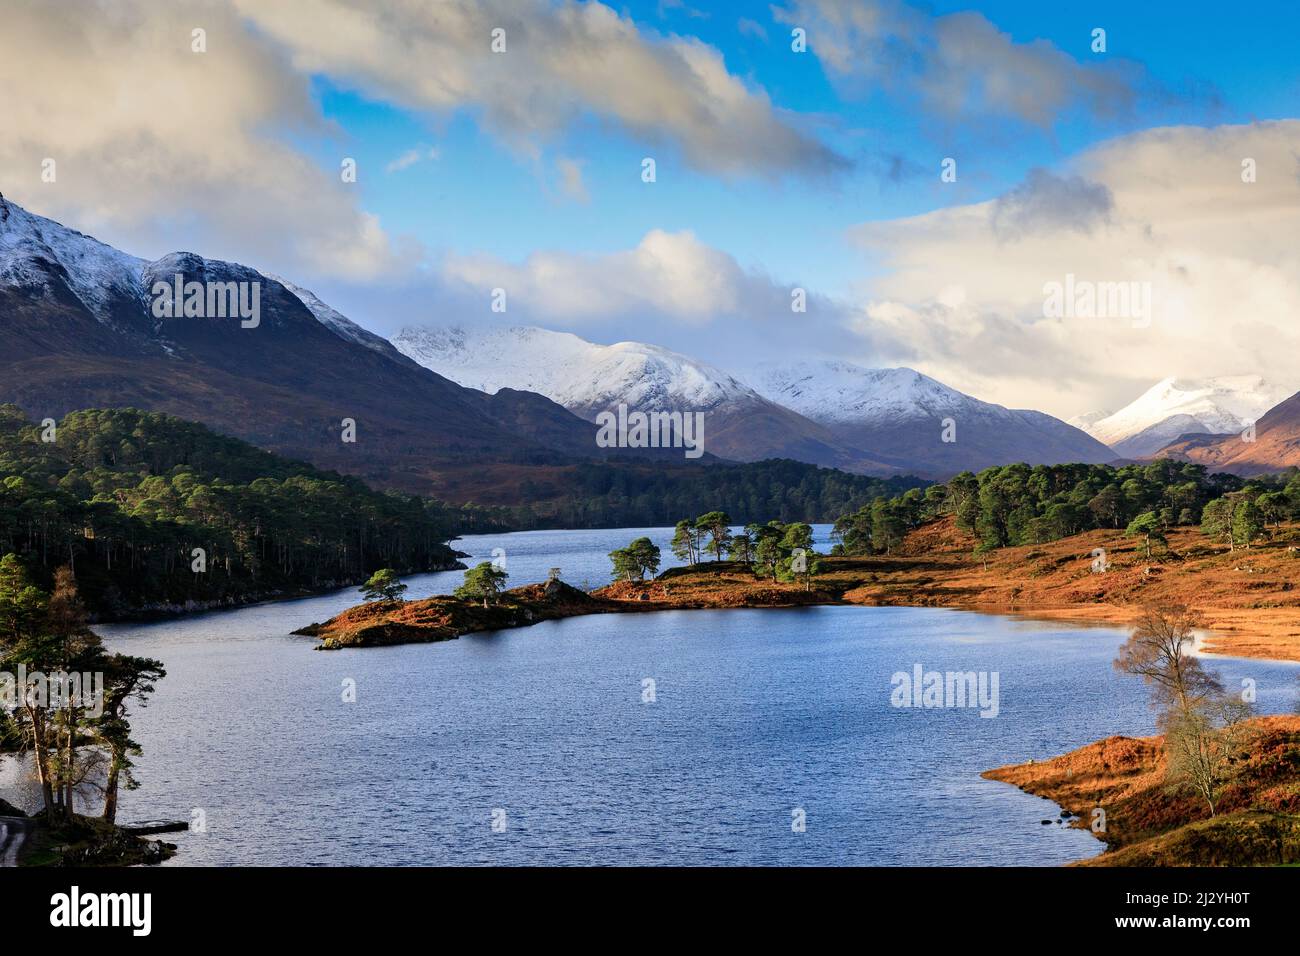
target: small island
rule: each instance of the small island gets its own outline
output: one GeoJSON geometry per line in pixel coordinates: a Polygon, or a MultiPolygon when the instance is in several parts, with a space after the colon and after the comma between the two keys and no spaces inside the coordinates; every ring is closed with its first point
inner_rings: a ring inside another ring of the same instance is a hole
{"type": "Polygon", "coordinates": [[[819,555],[784,541],[789,527],[804,535],[808,525],[769,523],[771,544],[724,545],[717,554],[688,551],[685,564],[656,574],[647,567],[619,570],[613,583],[586,593],[557,580],[487,594],[447,595],[417,601],[373,600],[297,632],[321,638],[323,649],[448,640],[473,632],[528,626],[543,620],[589,614],[704,608],[783,607],[823,604],[941,607],[1126,627],[1143,604],[1194,604],[1205,626],[1198,634],[1204,650],[1233,656],[1300,661],[1300,525],[1282,524],[1248,548],[1225,546],[1197,526],[1173,527],[1161,533],[1161,550],[1153,551],[1145,538],[1122,529],[1095,529],[1038,544],[1022,544],[981,551],[979,539],[952,515],[941,515],[907,531],[884,553],[819,555]]]}

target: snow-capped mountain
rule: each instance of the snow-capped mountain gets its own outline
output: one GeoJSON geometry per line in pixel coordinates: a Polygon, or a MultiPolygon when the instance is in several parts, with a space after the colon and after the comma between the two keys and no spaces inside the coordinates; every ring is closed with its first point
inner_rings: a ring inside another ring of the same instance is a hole
{"type": "Polygon", "coordinates": [[[684,409],[707,411],[732,402],[761,400],[757,393],[729,373],[657,346],[634,342],[622,342],[607,346],[589,342],[576,335],[533,327],[481,329],[427,328],[405,328],[391,340],[398,350],[421,364],[465,386],[495,394],[502,386],[539,392],[587,419],[620,403],[647,410],[684,409]]]}
{"type": "Polygon", "coordinates": [[[0,196],[0,284],[50,292],[60,281],[100,323],[111,324],[111,313],[119,302],[143,303],[145,294],[143,282],[146,260],[129,255],[50,219],[34,214],[0,196]],[[58,275],[50,276],[50,265],[57,265],[58,275]]]}
{"type": "Polygon", "coordinates": [[[461,386],[424,369],[301,288],[287,286],[246,265],[176,251],[151,262],[121,251],[0,197],[0,403],[13,402],[38,417],[58,417],[74,409],[131,406],[190,419],[280,453],[405,490],[462,494],[483,500],[497,489],[492,470],[518,482],[521,456],[536,461],[574,461],[631,454],[595,446],[593,426],[538,394],[510,391],[491,396],[461,386]],[[178,275],[187,283],[257,289],[258,320],[249,326],[220,310],[157,315],[153,290],[159,281],[170,287],[178,275]],[[346,417],[357,422],[363,438],[353,445],[339,441],[340,422],[346,417]],[[467,480],[454,473],[469,460],[476,466],[467,480]],[[456,481],[476,484],[471,491],[457,490],[456,481]]]}
{"type": "Polygon", "coordinates": [[[1258,374],[1193,380],[1170,377],[1157,383],[1131,403],[1118,411],[1095,420],[1084,426],[1087,432],[1125,457],[1139,458],[1152,456],[1184,434],[1237,434],[1290,394],[1290,390],[1265,382],[1258,374]]]}
{"type": "Polygon", "coordinates": [[[726,371],[658,346],[635,342],[599,345],[572,334],[533,327],[469,328],[456,326],[405,328],[391,340],[398,350],[418,363],[462,385],[492,393],[506,387],[538,392],[588,420],[623,403],[633,410],[699,412],[705,413],[705,450],[730,460],[751,461],[781,457],[862,472],[890,473],[898,470],[836,440],[826,428],[760,396],[754,389],[726,371]]]}
{"type": "Polygon", "coordinates": [[[857,425],[866,423],[891,422],[918,416],[935,417],[985,404],[909,368],[867,368],[840,361],[765,363],[758,367],[755,377],[760,393],[815,420],[834,425],[857,425]]]}
{"type": "Polygon", "coordinates": [[[762,364],[755,373],[756,388],[766,397],[828,427],[838,438],[887,460],[909,462],[919,475],[936,476],[1012,462],[1046,463],[1110,461],[1116,457],[1111,450],[1076,427],[1039,411],[1010,409],[971,397],[909,368],[870,369],[840,361],[762,364]],[[944,442],[944,427],[950,418],[952,425],[944,442]]]}
{"type": "Polygon", "coordinates": [[[318,321],[344,340],[359,344],[385,355],[391,355],[394,351],[392,344],[386,339],[369,331],[351,320],[323,301],[311,291],[297,285],[278,275],[267,273],[267,277],[280,283],[301,301],[318,321]]]}
{"type": "Polygon", "coordinates": [[[1199,463],[1214,471],[1225,471],[1246,476],[1279,471],[1300,466],[1300,393],[1282,401],[1260,416],[1254,430],[1248,437],[1240,433],[1221,435],[1200,434],[1187,436],[1160,450],[1159,455],[1199,463]]]}
{"type": "Polygon", "coordinates": [[[538,391],[588,419],[621,403],[647,410],[706,411],[706,446],[712,453],[736,460],[787,457],[869,473],[912,473],[930,478],[1010,462],[1108,461],[1116,455],[1081,431],[1040,412],[1010,410],[975,399],[910,369],[867,369],[841,362],[771,364],[758,368],[750,384],[738,376],[679,353],[644,343],[593,344],[575,335],[537,328],[475,329],[453,328],[405,329],[392,340],[402,353],[460,384],[491,392],[506,386],[538,391]],[[956,442],[941,440],[946,418],[956,421],[956,442]]]}

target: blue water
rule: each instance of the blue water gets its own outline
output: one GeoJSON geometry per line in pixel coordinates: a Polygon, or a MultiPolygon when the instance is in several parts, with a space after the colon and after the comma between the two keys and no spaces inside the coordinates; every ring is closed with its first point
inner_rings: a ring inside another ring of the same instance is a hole
{"type": "MultiPolygon", "coordinates": [[[[1109,665],[1124,633],[935,609],[832,607],[780,610],[684,611],[578,618],[436,644],[320,653],[288,631],[355,603],[352,591],[160,623],[102,628],[110,648],[161,658],[169,671],[148,708],[132,719],[145,753],[137,762],[142,787],[123,795],[121,819],[188,818],[201,808],[207,832],[179,834],[177,864],[1058,864],[1100,852],[1101,844],[1085,833],[1058,825],[1055,805],[978,776],[994,766],[1057,754],[1107,735],[1154,732],[1141,682],[1116,674],[1109,665]],[[891,706],[891,676],[920,662],[926,669],[998,672],[999,715],[989,720],[974,709],[902,709],[891,706]],[[345,681],[355,681],[356,703],[342,701],[345,681]],[[791,827],[800,809],[807,824],[803,833],[791,827]],[[654,702],[643,701],[647,678],[653,681],[654,702]]],[[[607,576],[605,554],[641,531],[598,531],[481,536],[460,543],[478,559],[504,547],[513,585],[541,579],[552,565],[575,583],[607,576]]],[[[1225,680],[1256,679],[1262,712],[1290,710],[1297,665],[1216,658],[1225,680]]],[[[448,589],[460,573],[411,578],[412,597],[448,589]]]]}

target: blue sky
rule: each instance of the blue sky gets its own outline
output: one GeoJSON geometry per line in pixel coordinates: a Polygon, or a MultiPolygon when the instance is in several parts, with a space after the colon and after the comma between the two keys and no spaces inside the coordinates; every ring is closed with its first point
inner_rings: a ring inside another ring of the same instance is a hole
{"type": "Polygon", "coordinates": [[[692,3],[689,8],[642,1],[618,6],[647,30],[696,37],[720,50],[730,71],[770,94],[774,105],[795,115],[855,164],[845,173],[815,178],[750,176],[721,178],[683,164],[670,145],[642,140],[589,116],[539,146],[540,155],[525,155],[481,127],[473,109],[435,116],[378,102],[320,75],[313,85],[323,115],[338,124],[342,138],[316,144],[320,163],[332,163],[343,145],[370,171],[360,182],[366,208],[380,215],[387,229],[416,236],[431,249],[489,253],[515,261],[540,248],[590,252],[633,247],[648,229],[691,230],[705,243],[728,251],[746,266],[832,294],[847,295],[872,265],[842,239],[843,230],[864,221],[911,216],[943,206],[992,198],[1016,184],[1035,166],[1050,166],[1094,143],[1128,131],[1174,123],[1235,123],[1294,115],[1300,92],[1294,39],[1300,26],[1300,5],[1252,5],[1251,15],[1191,14],[1195,6],[1121,3],[934,3],[935,14],[978,9],[1019,43],[1046,40],[1086,65],[1120,58],[1141,66],[1149,93],[1128,115],[1099,119],[1074,112],[1046,129],[979,114],[952,120],[922,116],[903,98],[880,93],[857,96],[837,91],[814,54],[791,54],[789,26],[774,22],[766,5],[692,3]],[[559,188],[551,165],[559,155],[580,161],[589,202],[575,202],[559,188]],[[417,147],[437,147],[439,159],[391,172],[381,171],[395,158],[417,147]],[[957,188],[938,183],[939,161],[949,155],[960,159],[957,188]],[[657,157],[659,178],[652,187],[640,182],[640,160],[647,155],[657,157]],[[766,40],[738,29],[740,7],[767,32],[766,40]],[[1091,30],[1106,28],[1108,52],[1100,57],[1090,52],[1091,30]],[[889,175],[895,160],[910,167],[896,180],[889,175]]]}
{"type": "Polygon", "coordinates": [[[1294,316],[1300,313],[1300,79],[1295,52],[1300,5],[1277,0],[1236,8],[1189,2],[971,3],[894,0],[785,0],[771,5],[659,0],[613,5],[587,0],[393,0],[380,15],[364,0],[173,0],[117,0],[112,16],[95,0],[11,0],[0,37],[0,191],[15,201],[149,259],[183,248],[287,276],[365,326],[387,335],[407,324],[537,324],[601,341],[647,340],[743,374],[759,361],[836,357],[867,366],[908,365],[985,399],[1067,415],[1120,406],[1165,376],[1260,375],[1300,391],[1287,357],[1300,347],[1294,316]],[[1150,286],[1159,314],[1118,322],[1045,314],[1045,288],[1068,277],[1150,286]],[[490,312],[492,289],[509,291],[508,314],[490,312]],[[791,312],[794,286],[808,291],[808,312],[791,312]],[[59,160],[57,183],[40,178],[45,158],[59,160]],[[941,160],[957,160],[956,182],[940,181],[941,160]],[[344,157],[359,164],[355,183],[339,177],[344,157]],[[645,156],[657,161],[655,183],[640,179],[645,156]],[[793,29],[805,30],[808,50],[791,50],[793,29]],[[1105,30],[1106,51],[1092,50],[1095,28],[1105,30]],[[493,31],[504,30],[505,52],[492,52],[493,31]]]}

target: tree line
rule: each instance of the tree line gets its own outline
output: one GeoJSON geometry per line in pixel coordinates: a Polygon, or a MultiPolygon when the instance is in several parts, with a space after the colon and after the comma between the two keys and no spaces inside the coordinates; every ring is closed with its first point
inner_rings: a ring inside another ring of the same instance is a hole
{"type": "MultiPolygon", "coordinates": [[[[720,562],[724,558],[749,567],[756,576],[785,581],[798,581],[810,589],[814,576],[821,571],[820,556],[813,549],[813,529],[805,522],[783,522],[775,519],[764,523],[751,523],[733,532],[733,520],[726,511],[714,510],[694,518],[679,520],[675,525],[670,548],[676,557],[688,565],[695,565],[710,559],[720,562]]],[[[626,547],[610,552],[614,580],[640,581],[657,574],[662,560],[661,549],[645,536],[634,540],[626,547]]]]}
{"type": "Polygon", "coordinates": [[[977,474],[965,471],[944,482],[889,497],[879,497],[868,505],[842,515],[834,522],[835,553],[855,555],[892,552],[910,530],[936,518],[952,514],[958,527],[976,536],[978,552],[1014,545],[1042,544],[1093,529],[1112,527],[1143,538],[1148,551],[1176,526],[1200,526],[1208,535],[1233,547],[1248,546],[1266,532],[1267,525],[1300,516],[1300,474],[1294,468],[1280,475],[1245,479],[1227,473],[1211,473],[1202,465],[1163,459],[1155,462],[1117,467],[1087,464],[1041,465],[1015,464],[988,468],[977,474]]]}
{"type": "Polygon", "coordinates": [[[746,464],[691,464],[606,462],[581,464],[566,470],[562,478],[565,493],[557,495],[554,489],[526,480],[519,487],[528,504],[486,509],[486,513],[517,529],[651,527],[672,525],[680,515],[694,513],[706,507],[722,508],[743,524],[773,518],[786,522],[820,522],[868,504],[877,497],[898,495],[909,488],[924,486],[923,480],[909,477],[885,479],[854,474],[785,459],[772,459],[746,464]]]}

